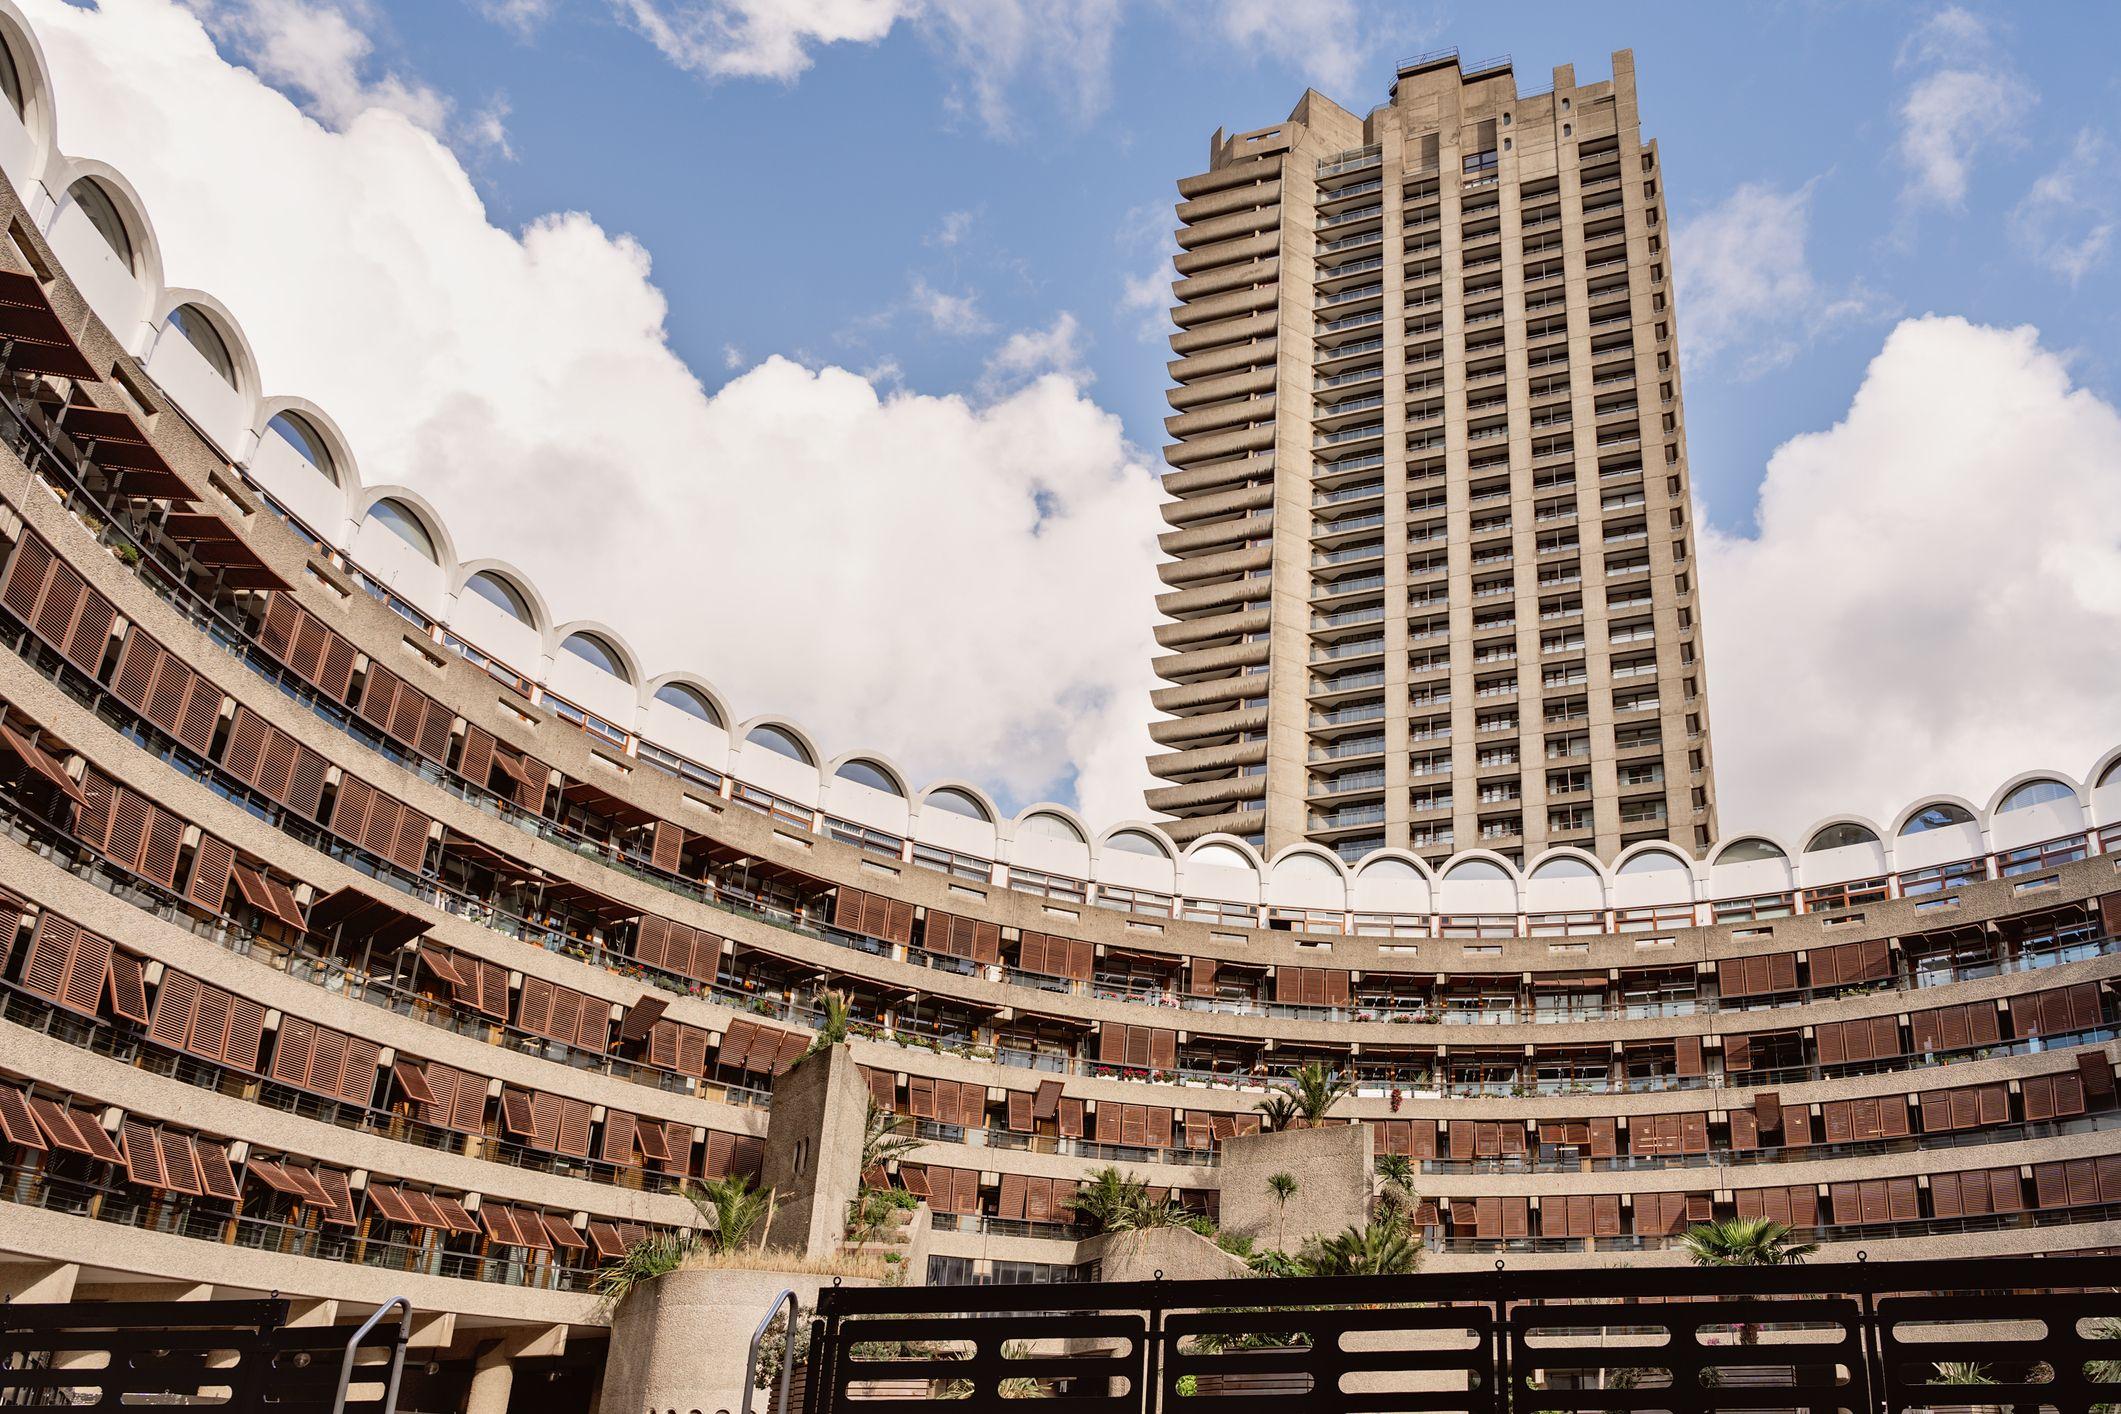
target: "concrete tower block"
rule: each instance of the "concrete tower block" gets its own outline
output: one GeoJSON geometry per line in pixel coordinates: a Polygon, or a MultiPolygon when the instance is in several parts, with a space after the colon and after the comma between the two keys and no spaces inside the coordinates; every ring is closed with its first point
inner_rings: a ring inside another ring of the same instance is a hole
{"type": "Polygon", "coordinates": [[[840,1250],[848,1207],[856,1196],[860,1181],[859,1169],[869,1095],[848,1047],[841,1045],[811,1056],[778,1078],[773,1088],[773,1123],[767,1136],[761,1183],[778,1195],[766,1245],[810,1257],[824,1257],[840,1250]]]}
{"type": "Polygon", "coordinates": [[[1247,1236],[1263,1246],[1281,1246],[1292,1252],[1313,1235],[1330,1235],[1367,1222],[1373,1189],[1374,1139],[1371,1125],[1356,1123],[1239,1136],[1222,1142],[1220,1150],[1220,1224],[1223,1230],[1247,1236]],[[1288,1172],[1300,1185],[1287,1204],[1285,1230],[1281,1208],[1267,1186],[1269,1177],[1288,1172]]]}

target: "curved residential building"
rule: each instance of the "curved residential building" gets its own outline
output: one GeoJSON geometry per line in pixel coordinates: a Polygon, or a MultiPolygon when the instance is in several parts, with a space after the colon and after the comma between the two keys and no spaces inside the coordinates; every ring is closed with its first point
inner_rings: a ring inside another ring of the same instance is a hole
{"type": "Polygon", "coordinates": [[[619,626],[573,622],[505,561],[472,558],[413,490],[367,484],[327,408],[272,390],[232,309],[162,283],[152,225],[121,174],[56,146],[55,102],[33,33],[0,1],[0,40],[15,78],[0,123],[0,1141],[0,1288],[20,1301],[283,1293],[329,1321],[404,1292],[421,1312],[408,1406],[450,1408],[484,1350],[561,1381],[594,1381],[606,1335],[591,1275],[638,1236],[694,1224],[683,1182],[746,1171],[803,1193],[808,1113],[772,1103],[834,989],[851,999],[860,1083],[918,1136],[889,1179],[924,1198],[917,1280],[1063,1280],[1085,1262],[1068,1199],[1086,1173],[1114,1163],[1211,1215],[1259,1201],[1223,1157],[1277,1076],[1320,1059],[1356,1082],[1334,1113],[1371,1152],[1411,1157],[1431,1267],[1676,1261],[1675,1234],[1709,1214],[1770,1214],[1811,1230],[1830,1253],[2015,1255],[2121,1246],[2121,1129],[2113,1070],[2121,895],[2121,751],[2002,782],[1987,800],[1919,799],[1890,821],[1833,817],[1798,835],[1533,854],[1375,852],[1356,869],[1311,843],[1263,856],[1227,835],[1179,846],[1150,823],[1096,826],[1053,804],[1006,816],[973,784],[913,782],[884,755],[819,744],[796,722],[744,716],[702,675],[637,660],[619,626]]]}

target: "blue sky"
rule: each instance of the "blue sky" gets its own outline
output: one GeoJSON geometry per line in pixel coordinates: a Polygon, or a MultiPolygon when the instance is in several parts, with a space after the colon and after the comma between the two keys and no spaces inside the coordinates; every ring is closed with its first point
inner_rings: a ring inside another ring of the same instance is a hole
{"type": "Polygon", "coordinates": [[[152,217],[170,284],[208,290],[234,311],[271,393],[310,398],[343,427],[365,486],[401,485],[432,503],[462,556],[512,561],[563,620],[612,624],[650,674],[684,668],[720,689],[736,722],[771,713],[811,728],[826,759],[857,749],[897,759],[909,776],[990,785],[1004,805],[1056,798],[1103,822],[1140,815],[1147,757],[1173,183],[1204,165],[1210,133],[1280,121],[1308,83],[1358,111],[1383,100],[1398,56],[1451,44],[1472,58],[1510,52],[1526,88],[1566,62],[1587,82],[1632,46],[1647,134],[1661,141],[1673,222],[1717,769],[1725,826],[1797,829],[1831,809],[1891,813],[1935,789],[1979,798],[2030,766],[2080,774],[2121,735],[2121,353],[2115,309],[2121,199],[2121,8],[1901,4],[1392,6],[1320,0],[17,0],[39,33],[59,97],[61,144],[127,175],[152,217]]]}
{"type": "MultiPolygon", "coordinates": [[[[2121,94],[2121,9],[2090,5],[1969,8],[1988,28],[1940,34],[1943,62],[1917,62],[1910,45],[1943,7],[1908,4],[1368,6],[1348,45],[1352,64],[1318,64],[1218,36],[1202,5],[1139,6],[1120,17],[1100,97],[1048,55],[1031,54],[1005,72],[1009,127],[1000,133],[965,101],[972,82],[949,41],[903,21],[878,43],[809,44],[810,67],[792,78],[705,78],[674,65],[602,0],[560,0],[531,31],[496,23],[465,0],[385,0],[374,29],[379,57],[476,112],[505,95],[508,157],[484,151],[471,164],[499,225],[518,225],[551,210],[582,209],[645,243],[670,304],[671,342],[710,387],[733,374],[724,352],[898,367],[905,384],[929,393],[974,388],[996,331],[1044,325],[1065,310],[1081,323],[1097,396],[1142,447],[1157,447],[1165,408],[1161,318],[1125,304],[1126,281],[1156,274],[1176,178],[1201,168],[1210,131],[1264,125],[1285,116],[1306,83],[1352,72],[1326,92],[1357,111],[1382,100],[1400,55],[1452,43],[1469,57],[1510,53],[1524,88],[1571,62],[1580,80],[1605,74],[1615,47],[1635,50],[1646,134],[1661,141],[1674,217],[1682,226],[1748,184],[1811,193],[1806,257],[1819,289],[1862,294],[1779,368],[1753,370],[1740,349],[1687,366],[1691,451],[1699,494],[1717,523],[1744,528],[1768,453],[1791,434],[1828,425],[1843,408],[1893,316],[1942,311],[1990,324],[2036,323],[2049,346],[2075,350],[2078,377],[2111,397],[2121,360],[2115,257],[2071,281],[2029,255],[2011,213],[2088,131],[2100,142],[2121,94]],[[1899,111],[1920,79],[1942,66],[1991,73],[2018,87],[2007,119],[1969,144],[1968,187],[1961,209],[1909,198],[1899,111]],[[981,318],[939,328],[912,306],[919,289],[973,301],[981,318]]],[[[2116,214],[2072,215],[2077,237],[2116,214]]],[[[2107,202],[2118,172],[2107,150],[2107,202]]]]}

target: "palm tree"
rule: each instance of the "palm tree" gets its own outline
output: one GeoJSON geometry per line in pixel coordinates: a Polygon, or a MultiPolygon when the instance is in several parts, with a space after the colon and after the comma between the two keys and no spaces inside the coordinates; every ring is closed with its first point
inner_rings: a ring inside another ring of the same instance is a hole
{"type": "Polygon", "coordinates": [[[1308,1123],[1315,1124],[1325,1117],[1329,1110],[1352,1089],[1352,1081],[1341,1078],[1338,1072],[1329,1070],[1321,1061],[1308,1061],[1294,1073],[1292,1088],[1288,1092],[1302,1116],[1308,1123]]]}
{"type": "Polygon", "coordinates": [[[1414,1272],[1422,1259],[1423,1245],[1419,1237],[1410,1237],[1401,1227],[1386,1223],[1371,1223],[1359,1228],[1351,1226],[1331,1238],[1313,1239],[1303,1254],[1303,1266],[1312,1275],[1397,1275],[1414,1272]]]}
{"type": "Polygon", "coordinates": [[[1379,1220],[1404,1227],[1410,1222],[1415,1205],[1415,1167],[1412,1158],[1399,1154],[1384,1154],[1376,1157],[1376,1171],[1383,1184],[1377,1199],[1379,1220]]]}
{"type": "Polygon", "coordinates": [[[1278,1091],[1257,1102],[1257,1107],[1262,1114],[1265,1127],[1278,1133],[1290,1128],[1298,1114],[1296,1102],[1287,1092],[1278,1091]]]}
{"type": "Polygon", "coordinates": [[[822,993],[819,998],[822,1021],[820,1028],[801,1059],[805,1059],[847,1040],[851,1021],[851,1002],[846,992],[835,989],[822,993]]]}
{"type": "Polygon", "coordinates": [[[1298,1191],[1298,1182],[1293,1176],[1285,1172],[1277,1172],[1267,1179],[1267,1187],[1276,1199],[1278,1206],[1278,1220],[1277,1247],[1285,1248],[1286,1203],[1298,1191]]]}
{"type": "Polygon", "coordinates": [[[865,1182],[888,1162],[920,1147],[922,1141],[900,1130],[898,1118],[893,1112],[880,1108],[871,1100],[866,1113],[863,1145],[859,1170],[865,1182]]]}
{"type": "Polygon", "coordinates": [[[1078,1218],[1095,1233],[1131,1230],[1139,1213],[1146,1204],[1146,1184],[1144,1180],[1123,1175],[1115,1166],[1108,1165],[1092,1174],[1075,1195],[1073,1206],[1078,1218]]]}
{"type": "MultiPolygon", "coordinates": [[[[1683,1235],[1681,1247],[1696,1265],[1720,1267],[1751,1267],[1799,1264],[1818,1250],[1817,1243],[1797,1242],[1789,1226],[1768,1219],[1739,1217],[1696,1224],[1683,1235]]],[[[1740,1344],[1758,1344],[1758,1328],[1748,1322],[1738,1326],[1740,1344]]]]}
{"type": "Polygon", "coordinates": [[[773,1190],[753,1189],[751,1176],[740,1173],[686,1187],[682,1192],[702,1217],[713,1219],[713,1228],[706,1241],[712,1251],[724,1254],[746,1245],[767,1214],[774,1195],[773,1190]]]}

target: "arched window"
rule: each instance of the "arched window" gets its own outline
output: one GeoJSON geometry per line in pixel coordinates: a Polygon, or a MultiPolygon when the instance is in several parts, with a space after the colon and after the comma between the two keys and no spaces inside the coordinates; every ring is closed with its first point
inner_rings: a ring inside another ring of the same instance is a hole
{"type": "Polygon", "coordinates": [[[367,513],[366,519],[383,525],[430,562],[439,564],[439,556],[434,540],[420,517],[402,502],[387,498],[375,502],[367,513]]]}
{"type": "Polygon", "coordinates": [[[1084,835],[1075,825],[1064,817],[1047,812],[1040,812],[1026,817],[1015,831],[1019,837],[1040,838],[1081,845],[1087,843],[1084,835]]]}
{"type": "Polygon", "coordinates": [[[1137,830],[1122,830],[1104,841],[1104,848],[1121,852],[1160,858],[1169,858],[1168,853],[1162,844],[1152,836],[1137,830]]]}
{"type": "Polygon", "coordinates": [[[274,416],[267,424],[268,430],[276,434],[306,462],[337,485],[341,483],[334,460],[322,435],[309,420],[294,412],[282,412],[274,416]]]}
{"type": "Polygon", "coordinates": [[[616,650],[598,636],[585,633],[576,633],[568,636],[562,643],[563,649],[604,672],[625,681],[627,676],[622,660],[616,650]]]}
{"type": "Polygon", "coordinates": [[[1321,881],[1337,881],[1343,877],[1339,869],[1318,854],[1298,852],[1284,856],[1273,864],[1272,871],[1278,879],[1295,879],[1321,881]]]}
{"type": "Polygon", "coordinates": [[[682,683],[670,682],[657,689],[655,699],[673,707],[679,711],[716,727],[722,727],[723,723],[712,703],[704,694],[682,683]]]}
{"type": "Polygon", "coordinates": [[[1491,861],[1475,859],[1462,862],[1450,868],[1444,876],[1445,882],[1508,882],[1510,876],[1502,867],[1491,861]]]}
{"type": "Polygon", "coordinates": [[[1395,858],[1382,858],[1363,865],[1358,871],[1358,879],[1369,879],[1420,880],[1424,878],[1420,870],[1407,861],[1395,858]]]}
{"type": "Polygon", "coordinates": [[[0,39],[0,90],[19,119],[27,121],[25,94],[19,70],[10,45],[0,39]]]}
{"type": "Polygon", "coordinates": [[[1598,871],[1585,861],[1571,856],[1562,856],[1542,862],[1533,871],[1530,877],[1537,880],[1584,878],[1598,878],[1598,871]]]}
{"type": "Polygon", "coordinates": [[[1950,802],[1939,802],[1925,807],[1915,812],[1900,829],[1899,834],[1904,837],[1956,825],[1974,823],[1974,816],[1966,809],[1950,802]]]}
{"type": "Polygon", "coordinates": [[[1787,859],[1783,850],[1770,841],[1759,838],[1747,838],[1739,840],[1724,848],[1716,857],[1716,864],[1734,864],[1787,859]]]}
{"type": "Polygon", "coordinates": [[[1217,843],[1203,846],[1189,856],[1189,863],[1196,863],[1252,873],[1256,871],[1252,862],[1243,852],[1231,845],[1217,843]]]}
{"type": "Polygon", "coordinates": [[[1634,856],[1620,866],[1618,872],[1623,875],[1642,875],[1666,872],[1683,872],[1686,868],[1685,862],[1671,853],[1660,850],[1649,850],[1634,856]]]}
{"type": "Polygon", "coordinates": [[[1811,853],[1858,845],[1881,843],[1875,833],[1863,826],[1851,823],[1840,823],[1823,828],[1814,835],[1805,847],[1805,853],[1811,853]]]}
{"type": "Polygon", "coordinates": [[[466,582],[466,590],[495,607],[512,619],[526,625],[532,625],[533,619],[527,599],[508,579],[489,571],[476,574],[466,582]]]}
{"type": "Polygon", "coordinates": [[[2117,758],[2114,762],[2110,763],[2097,782],[2097,788],[2102,789],[2110,784],[2121,783],[2121,758],[2117,758]]]}
{"type": "Polygon", "coordinates": [[[890,774],[874,763],[860,758],[856,758],[843,763],[835,772],[836,776],[893,796],[903,797],[904,792],[890,774]]]}
{"type": "Polygon", "coordinates": [[[72,184],[68,196],[129,270],[137,273],[137,260],[131,235],[112,198],[100,182],[85,177],[72,184]]]}
{"type": "Polygon", "coordinates": [[[989,813],[977,797],[956,788],[944,787],[932,791],[925,797],[924,805],[986,823],[992,823],[989,813]]]}
{"type": "Polygon", "coordinates": [[[815,765],[814,761],[807,749],[792,735],[770,725],[762,725],[752,728],[746,737],[747,742],[759,745],[771,751],[807,765],[815,765]]]}
{"type": "Polygon", "coordinates": [[[1998,806],[1998,813],[2005,813],[2055,801],[2075,798],[2075,792],[2061,781],[2050,779],[2039,779],[2023,783],[2010,791],[1998,806]]]}
{"type": "Polygon", "coordinates": [[[237,386],[235,363],[227,343],[207,312],[194,304],[186,304],[171,310],[167,323],[177,330],[223,381],[233,388],[237,386]]]}

